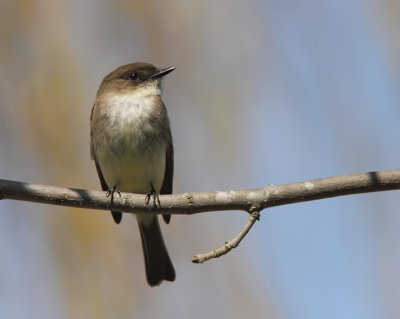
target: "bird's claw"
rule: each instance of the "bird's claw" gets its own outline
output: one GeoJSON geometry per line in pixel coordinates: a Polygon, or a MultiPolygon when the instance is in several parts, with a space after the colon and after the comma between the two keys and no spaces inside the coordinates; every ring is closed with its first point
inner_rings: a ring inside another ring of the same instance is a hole
{"type": "Polygon", "coordinates": [[[145,200],[146,205],[148,205],[150,201],[151,197],[153,197],[153,206],[156,207],[158,202],[158,206],[161,206],[159,196],[155,190],[152,184],[151,186],[152,188],[150,192],[146,195],[145,200]]]}
{"type": "Polygon", "coordinates": [[[117,187],[117,185],[113,185],[115,186],[113,188],[109,188],[106,193],[106,197],[111,197],[111,203],[113,206],[114,197],[114,193],[117,192],[119,196],[120,197],[121,197],[121,193],[117,187]]]}

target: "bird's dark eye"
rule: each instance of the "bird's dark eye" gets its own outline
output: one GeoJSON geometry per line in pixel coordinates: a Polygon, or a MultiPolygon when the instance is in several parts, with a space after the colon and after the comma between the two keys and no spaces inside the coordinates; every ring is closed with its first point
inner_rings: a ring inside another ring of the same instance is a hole
{"type": "Polygon", "coordinates": [[[129,79],[133,80],[137,79],[138,76],[136,72],[132,72],[134,73],[131,73],[128,75],[129,79]]]}

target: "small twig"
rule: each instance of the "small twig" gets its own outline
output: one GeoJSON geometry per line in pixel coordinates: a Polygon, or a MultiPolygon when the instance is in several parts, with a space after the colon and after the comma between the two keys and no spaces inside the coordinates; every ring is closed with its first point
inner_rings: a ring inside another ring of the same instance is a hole
{"type": "Polygon", "coordinates": [[[260,217],[260,211],[255,211],[250,214],[247,222],[243,228],[236,237],[227,242],[226,242],[224,246],[218,249],[202,254],[198,254],[193,257],[192,262],[195,263],[202,263],[208,260],[213,258],[217,258],[228,253],[233,249],[236,248],[252,227],[255,223],[260,217]]]}

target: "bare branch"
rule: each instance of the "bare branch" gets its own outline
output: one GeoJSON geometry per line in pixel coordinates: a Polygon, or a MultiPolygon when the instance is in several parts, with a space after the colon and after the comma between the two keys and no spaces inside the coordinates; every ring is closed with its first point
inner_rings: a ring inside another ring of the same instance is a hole
{"type": "Polygon", "coordinates": [[[249,212],[254,208],[259,211],[269,207],[333,197],[353,194],[400,189],[400,170],[389,170],[385,171],[365,173],[326,178],[277,186],[271,185],[258,189],[187,193],[170,195],[160,195],[161,206],[154,209],[152,205],[145,206],[145,195],[139,194],[121,193],[121,197],[116,197],[112,206],[105,192],[26,183],[0,179],[0,199],[7,199],[27,201],[48,204],[81,208],[88,208],[98,210],[109,210],[126,212],[141,213],[147,212],[157,214],[184,214],[188,215],[203,212],[227,210],[241,210],[249,212]]]}
{"type": "Polygon", "coordinates": [[[0,179],[0,199],[9,199],[27,201],[48,204],[100,210],[108,210],[137,213],[170,214],[184,214],[188,215],[202,212],[228,210],[243,210],[251,214],[247,223],[238,235],[220,248],[205,254],[195,255],[192,261],[196,263],[201,263],[207,260],[224,255],[237,246],[248,232],[260,215],[260,211],[269,207],[333,197],[347,195],[400,189],[400,170],[386,170],[388,171],[373,172],[340,176],[276,186],[272,185],[257,189],[188,193],[172,195],[159,195],[162,207],[145,206],[145,195],[141,194],[122,193],[111,202],[104,192],[26,183],[0,179]]]}
{"type": "Polygon", "coordinates": [[[260,211],[255,211],[250,214],[247,222],[243,228],[237,236],[230,241],[226,242],[224,246],[218,249],[212,251],[208,253],[200,254],[195,255],[192,260],[193,263],[202,263],[210,259],[219,257],[226,254],[239,245],[239,244],[249,231],[256,221],[258,221],[260,216],[260,211]]]}

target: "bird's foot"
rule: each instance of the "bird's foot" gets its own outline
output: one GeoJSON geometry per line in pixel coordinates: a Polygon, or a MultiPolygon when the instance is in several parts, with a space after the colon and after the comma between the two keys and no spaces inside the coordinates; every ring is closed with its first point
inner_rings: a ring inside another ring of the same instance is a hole
{"type": "Polygon", "coordinates": [[[114,194],[116,191],[119,195],[119,197],[121,197],[121,193],[117,187],[117,185],[113,185],[115,186],[113,188],[109,188],[106,193],[106,197],[111,197],[111,204],[113,205],[114,198],[114,194]]]}
{"type": "Polygon", "coordinates": [[[159,206],[161,206],[160,203],[159,195],[158,194],[155,190],[153,184],[151,184],[151,191],[146,195],[145,200],[146,205],[148,205],[150,201],[151,197],[153,197],[153,206],[156,207],[157,207],[157,202],[159,206]]]}

